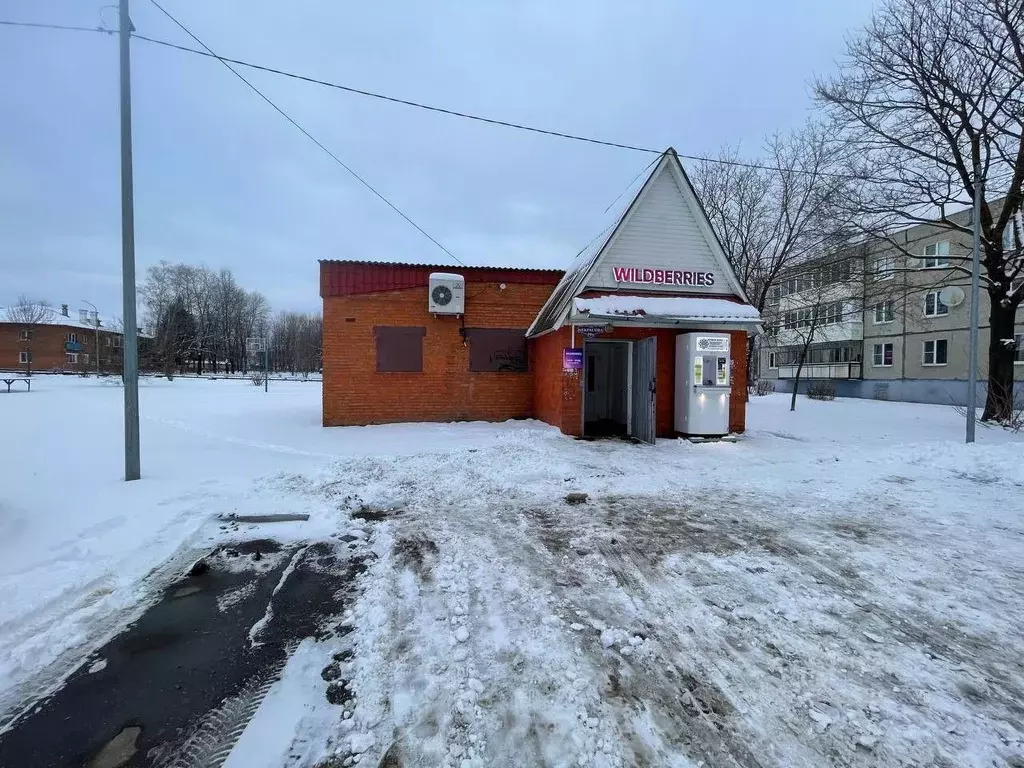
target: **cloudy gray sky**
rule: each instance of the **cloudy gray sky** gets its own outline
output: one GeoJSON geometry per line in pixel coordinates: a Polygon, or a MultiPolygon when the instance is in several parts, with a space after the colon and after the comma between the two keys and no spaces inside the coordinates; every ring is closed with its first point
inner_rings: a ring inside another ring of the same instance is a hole
{"type": "MultiPolygon", "coordinates": [[[[360,3],[302,0],[287,3],[246,0],[164,0],[167,8],[218,53],[440,106],[622,142],[705,155],[730,142],[755,155],[765,134],[797,126],[808,116],[808,79],[833,68],[848,30],[868,20],[870,0],[721,0],[451,0],[360,3]]],[[[231,268],[243,285],[264,291],[276,309],[316,310],[318,258],[362,258],[447,263],[449,258],[367,191],[217,62],[134,41],[133,66],[137,248],[140,282],[148,265],[163,259],[231,268]]],[[[562,267],[601,228],[605,209],[649,161],[649,156],[487,126],[258,73],[247,74],[256,85],[466,263],[562,267]]],[[[0,305],[22,293],[75,307],[88,298],[106,315],[120,315],[120,244],[116,38],[103,35],[0,27],[0,305]]],[[[4,0],[0,18],[96,26],[105,0],[4,0]]],[[[133,0],[133,18],[139,33],[187,44],[191,42],[147,0],[133,0]]],[[[116,26],[116,11],[102,11],[107,26],[116,26]]]]}

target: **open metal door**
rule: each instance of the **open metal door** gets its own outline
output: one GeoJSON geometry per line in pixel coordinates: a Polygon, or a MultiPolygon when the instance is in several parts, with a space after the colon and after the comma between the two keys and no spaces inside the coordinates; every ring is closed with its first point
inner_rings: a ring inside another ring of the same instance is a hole
{"type": "Polygon", "coordinates": [[[652,336],[633,343],[632,371],[630,436],[641,441],[653,444],[655,440],[656,355],[656,338],[652,336]]]}

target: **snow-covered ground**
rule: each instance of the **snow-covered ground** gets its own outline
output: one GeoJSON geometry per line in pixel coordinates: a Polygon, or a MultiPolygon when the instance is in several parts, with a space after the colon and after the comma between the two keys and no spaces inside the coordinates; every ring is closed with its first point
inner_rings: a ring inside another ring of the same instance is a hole
{"type": "Polygon", "coordinates": [[[228,512],[308,512],[311,520],[274,529],[295,540],[351,531],[370,556],[346,635],[301,645],[235,748],[228,768],[326,763],[413,765],[981,766],[1010,764],[1024,749],[1024,438],[980,428],[978,445],[963,446],[961,417],[946,407],[851,400],[800,402],[793,414],[784,395],[751,400],[747,436],[735,444],[581,442],[535,422],[321,429],[318,382],[272,382],[270,395],[241,381],[148,381],[142,389],[144,481],[120,482],[120,387],[99,382],[39,377],[30,395],[0,395],[4,456],[0,480],[0,706],[24,697],[42,669],[61,670],[132,617],[171,567],[220,536],[215,515],[228,512]],[[338,653],[351,701],[335,707],[326,701],[320,671],[338,653]],[[585,504],[568,505],[568,493],[588,493],[585,504]]]}

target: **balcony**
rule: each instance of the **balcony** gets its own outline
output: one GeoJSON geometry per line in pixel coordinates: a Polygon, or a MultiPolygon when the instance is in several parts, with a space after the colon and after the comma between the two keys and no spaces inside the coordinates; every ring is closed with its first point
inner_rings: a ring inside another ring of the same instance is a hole
{"type": "Polygon", "coordinates": [[[67,341],[65,344],[65,352],[70,353],[78,353],[82,351],[83,347],[82,343],[76,342],[67,341]]]}
{"type": "MultiPolygon", "coordinates": [[[[816,344],[831,342],[862,341],[864,337],[863,332],[863,323],[860,319],[840,323],[821,325],[814,331],[812,343],[816,344]]],[[[776,346],[802,346],[806,339],[807,329],[799,329],[793,330],[779,329],[773,341],[776,346]]]]}
{"type": "MultiPolygon", "coordinates": [[[[804,364],[800,374],[802,379],[860,379],[862,374],[862,362],[847,362],[845,363],[813,364],[804,364]]],[[[798,365],[780,365],[778,369],[778,379],[792,379],[796,377],[798,365]]]]}

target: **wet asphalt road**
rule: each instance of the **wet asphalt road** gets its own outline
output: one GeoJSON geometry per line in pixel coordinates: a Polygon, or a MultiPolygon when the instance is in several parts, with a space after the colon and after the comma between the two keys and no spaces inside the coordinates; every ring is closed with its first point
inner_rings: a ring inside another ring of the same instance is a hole
{"type": "Polygon", "coordinates": [[[86,660],[56,693],[41,701],[0,737],[1,768],[116,768],[142,766],[185,768],[219,764],[283,667],[291,650],[303,639],[329,632],[345,608],[345,594],[362,567],[331,542],[282,549],[274,542],[262,540],[227,546],[205,560],[211,566],[197,575],[185,577],[168,588],[160,600],[135,623],[86,660]],[[269,618],[252,643],[249,630],[269,614],[269,618]],[[293,566],[277,593],[273,594],[290,562],[293,566]],[[262,561],[259,573],[247,569],[262,561]]]}

